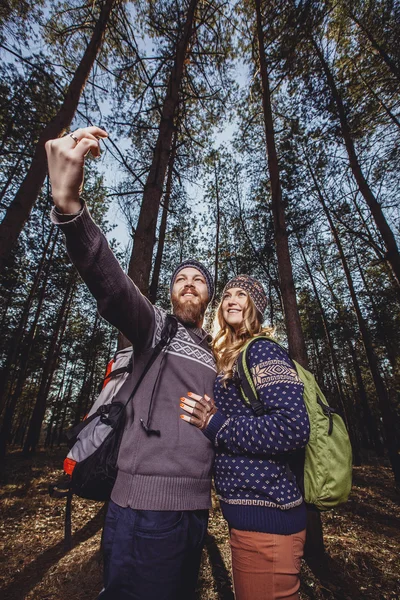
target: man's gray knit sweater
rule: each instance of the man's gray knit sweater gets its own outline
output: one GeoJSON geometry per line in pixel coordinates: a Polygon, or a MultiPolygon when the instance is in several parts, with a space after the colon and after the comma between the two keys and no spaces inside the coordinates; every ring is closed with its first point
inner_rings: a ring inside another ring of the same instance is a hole
{"type": "MultiPolygon", "coordinates": [[[[143,510],[196,510],[210,508],[211,471],[214,454],[212,444],[199,429],[191,426],[179,417],[181,412],[179,398],[191,391],[212,396],[216,372],[213,357],[208,347],[205,331],[188,329],[179,323],[177,333],[165,352],[161,352],[141,384],[127,410],[127,425],[122,439],[118,462],[118,476],[111,497],[120,506],[143,510]],[[160,435],[146,433],[141,421],[151,424],[151,429],[160,431],[160,435]]],[[[132,389],[160,336],[166,316],[165,312],[151,304],[122,270],[109,247],[105,238],[84,207],[77,216],[66,218],[53,209],[51,219],[64,231],[69,256],[97,301],[99,313],[122,332],[132,343],[135,350],[133,372],[129,379],[132,389]]]]}

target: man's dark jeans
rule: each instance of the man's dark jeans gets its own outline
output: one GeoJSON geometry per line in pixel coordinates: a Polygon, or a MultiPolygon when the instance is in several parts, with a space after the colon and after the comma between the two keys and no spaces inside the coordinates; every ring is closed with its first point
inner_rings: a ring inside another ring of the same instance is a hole
{"type": "Polygon", "coordinates": [[[104,588],[97,600],[189,600],[193,599],[200,564],[201,556],[208,520],[208,511],[146,511],[123,508],[110,501],[105,523],[103,535],[104,570],[104,588]]]}

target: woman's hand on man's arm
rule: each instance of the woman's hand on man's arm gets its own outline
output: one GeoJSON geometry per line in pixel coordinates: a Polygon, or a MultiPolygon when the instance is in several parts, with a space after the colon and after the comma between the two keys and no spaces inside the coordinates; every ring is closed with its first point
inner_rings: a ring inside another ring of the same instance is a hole
{"type": "Polygon", "coordinates": [[[182,419],[204,431],[208,425],[213,416],[217,411],[214,400],[205,394],[204,396],[200,396],[188,391],[189,398],[183,397],[180,398],[180,405],[190,416],[180,414],[181,419],[182,419]]]}

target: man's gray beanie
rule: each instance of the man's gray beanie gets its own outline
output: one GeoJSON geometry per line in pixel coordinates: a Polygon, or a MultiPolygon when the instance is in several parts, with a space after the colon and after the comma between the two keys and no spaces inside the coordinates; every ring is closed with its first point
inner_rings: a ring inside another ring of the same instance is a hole
{"type": "Polygon", "coordinates": [[[211,301],[213,297],[214,293],[214,285],[213,278],[209,271],[203,264],[198,261],[194,259],[187,259],[178,265],[174,271],[171,278],[170,288],[170,292],[172,295],[172,289],[176,278],[179,272],[187,267],[191,267],[197,269],[205,278],[208,291],[209,301],[211,301]]]}

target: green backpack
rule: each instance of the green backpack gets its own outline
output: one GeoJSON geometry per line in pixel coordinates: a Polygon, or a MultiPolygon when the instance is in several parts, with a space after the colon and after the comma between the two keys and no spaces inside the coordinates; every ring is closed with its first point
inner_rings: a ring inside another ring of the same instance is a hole
{"type": "MultiPolygon", "coordinates": [[[[331,509],[338,505],[347,501],[352,486],[352,450],[348,434],[343,419],[328,404],[313,375],[296,362],[292,360],[299,377],[304,385],[303,396],[310,423],[310,436],[304,452],[300,451],[294,453],[288,463],[295,475],[306,502],[322,511],[331,509]]],[[[240,353],[237,364],[241,392],[244,402],[251,407],[258,417],[266,413],[263,403],[259,400],[248,364],[248,352],[251,345],[259,339],[266,339],[280,345],[273,339],[266,336],[259,336],[249,340],[240,353]]]]}

